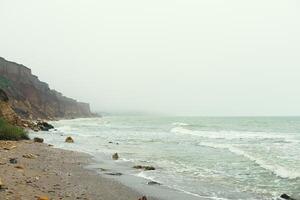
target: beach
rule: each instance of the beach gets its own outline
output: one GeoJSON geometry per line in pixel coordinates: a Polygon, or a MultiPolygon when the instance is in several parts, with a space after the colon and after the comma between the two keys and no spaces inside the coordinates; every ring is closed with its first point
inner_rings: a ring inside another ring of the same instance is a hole
{"type": "Polygon", "coordinates": [[[32,141],[22,141],[18,142],[0,141],[0,177],[2,184],[0,191],[0,200],[22,200],[47,199],[56,199],[72,200],[76,199],[95,200],[136,200],[142,197],[142,195],[123,185],[111,179],[105,178],[97,174],[95,170],[84,169],[89,163],[93,162],[92,158],[87,154],[53,148],[52,146],[42,143],[36,143],[32,141]]]}
{"type": "Polygon", "coordinates": [[[106,116],[101,118],[89,118],[49,122],[54,125],[55,129],[45,132],[36,132],[30,133],[31,138],[36,137],[43,137],[46,144],[52,144],[56,148],[86,153],[93,157],[94,163],[88,167],[106,178],[111,178],[144,195],[166,200],[196,200],[201,199],[246,200],[264,200],[277,199],[281,195],[285,193],[299,200],[300,173],[299,150],[300,134],[299,118],[280,118],[272,117],[262,118],[258,117],[242,118],[169,117],[149,116],[106,116]],[[157,169],[148,171],[132,168],[137,165],[152,166],[157,169]],[[64,139],[69,136],[74,139],[75,143],[65,143],[64,139]],[[107,172],[123,173],[121,176],[114,176],[106,175],[107,172]],[[119,160],[112,160],[112,155],[117,152],[119,156],[119,160]],[[161,184],[149,185],[150,180],[161,184]],[[101,168],[107,170],[101,172],[101,168]]]}

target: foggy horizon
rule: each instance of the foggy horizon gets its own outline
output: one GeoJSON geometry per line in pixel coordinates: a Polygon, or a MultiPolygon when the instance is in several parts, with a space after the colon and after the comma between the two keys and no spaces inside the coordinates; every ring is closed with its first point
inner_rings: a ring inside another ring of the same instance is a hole
{"type": "Polygon", "coordinates": [[[225,1],[217,0],[201,2],[195,0],[161,1],[142,2],[137,0],[104,2],[94,0],[74,2],[70,0],[56,1],[45,1],[29,0],[25,2],[4,0],[0,2],[1,39],[0,57],[29,67],[40,80],[48,83],[50,87],[76,100],[90,103],[92,110],[99,112],[132,112],[156,114],[194,116],[300,116],[300,94],[298,88],[300,84],[300,61],[299,57],[300,47],[300,13],[297,12],[300,5],[299,1],[260,1],[242,2],[233,0],[225,1]]]}

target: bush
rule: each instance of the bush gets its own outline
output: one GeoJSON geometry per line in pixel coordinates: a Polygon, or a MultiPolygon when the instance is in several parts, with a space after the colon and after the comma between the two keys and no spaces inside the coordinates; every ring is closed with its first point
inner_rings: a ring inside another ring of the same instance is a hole
{"type": "Polygon", "coordinates": [[[11,81],[4,77],[0,75],[0,88],[4,89],[10,86],[11,85],[11,81]]]}
{"type": "Polygon", "coordinates": [[[2,119],[0,119],[0,140],[28,140],[29,138],[28,134],[27,133],[24,129],[21,128],[10,124],[4,120],[2,119]]]}

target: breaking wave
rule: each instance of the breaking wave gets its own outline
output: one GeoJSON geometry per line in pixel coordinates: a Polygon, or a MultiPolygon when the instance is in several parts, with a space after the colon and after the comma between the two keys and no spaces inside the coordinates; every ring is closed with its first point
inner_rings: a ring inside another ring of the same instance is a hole
{"type": "Polygon", "coordinates": [[[251,155],[243,150],[238,148],[231,145],[221,144],[205,143],[201,143],[198,145],[219,149],[226,149],[233,153],[237,155],[242,156],[254,162],[260,166],[261,167],[271,172],[277,176],[282,178],[289,179],[295,179],[300,178],[300,172],[291,170],[279,165],[273,164],[271,164],[267,162],[262,158],[258,158],[251,155]]]}
{"type": "Polygon", "coordinates": [[[227,140],[242,139],[278,139],[282,140],[286,142],[292,142],[293,138],[289,136],[279,134],[275,133],[257,132],[249,132],[243,131],[245,132],[233,131],[205,131],[191,130],[185,127],[179,126],[175,126],[177,127],[172,128],[170,132],[178,134],[186,134],[195,136],[200,137],[214,139],[223,139],[227,140]]]}

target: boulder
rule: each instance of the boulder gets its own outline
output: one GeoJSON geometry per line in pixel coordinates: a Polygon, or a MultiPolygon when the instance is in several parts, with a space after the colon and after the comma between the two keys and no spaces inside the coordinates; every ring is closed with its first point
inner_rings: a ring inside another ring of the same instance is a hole
{"type": "Polygon", "coordinates": [[[49,131],[50,129],[54,129],[54,126],[46,122],[42,121],[38,121],[37,124],[38,128],[43,131],[49,131]]]}
{"type": "Polygon", "coordinates": [[[65,140],[66,143],[74,143],[74,141],[72,137],[67,137],[65,140]]]}
{"type": "Polygon", "coordinates": [[[35,137],[34,140],[34,142],[41,143],[45,142],[44,141],[44,139],[42,138],[35,137]]]}
{"type": "Polygon", "coordinates": [[[146,171],[156,170],[155,169],[155,167],[151,166],[147,166],[137,165],[132,168],[138,169],[142,169],[146,171]]]}
{"type": "Polygon", "coordinates": [[[114,160],[118,160],[119,158],[119,157],[118,153],[114,153],[112,156],[113,161],[114,160]]]}

